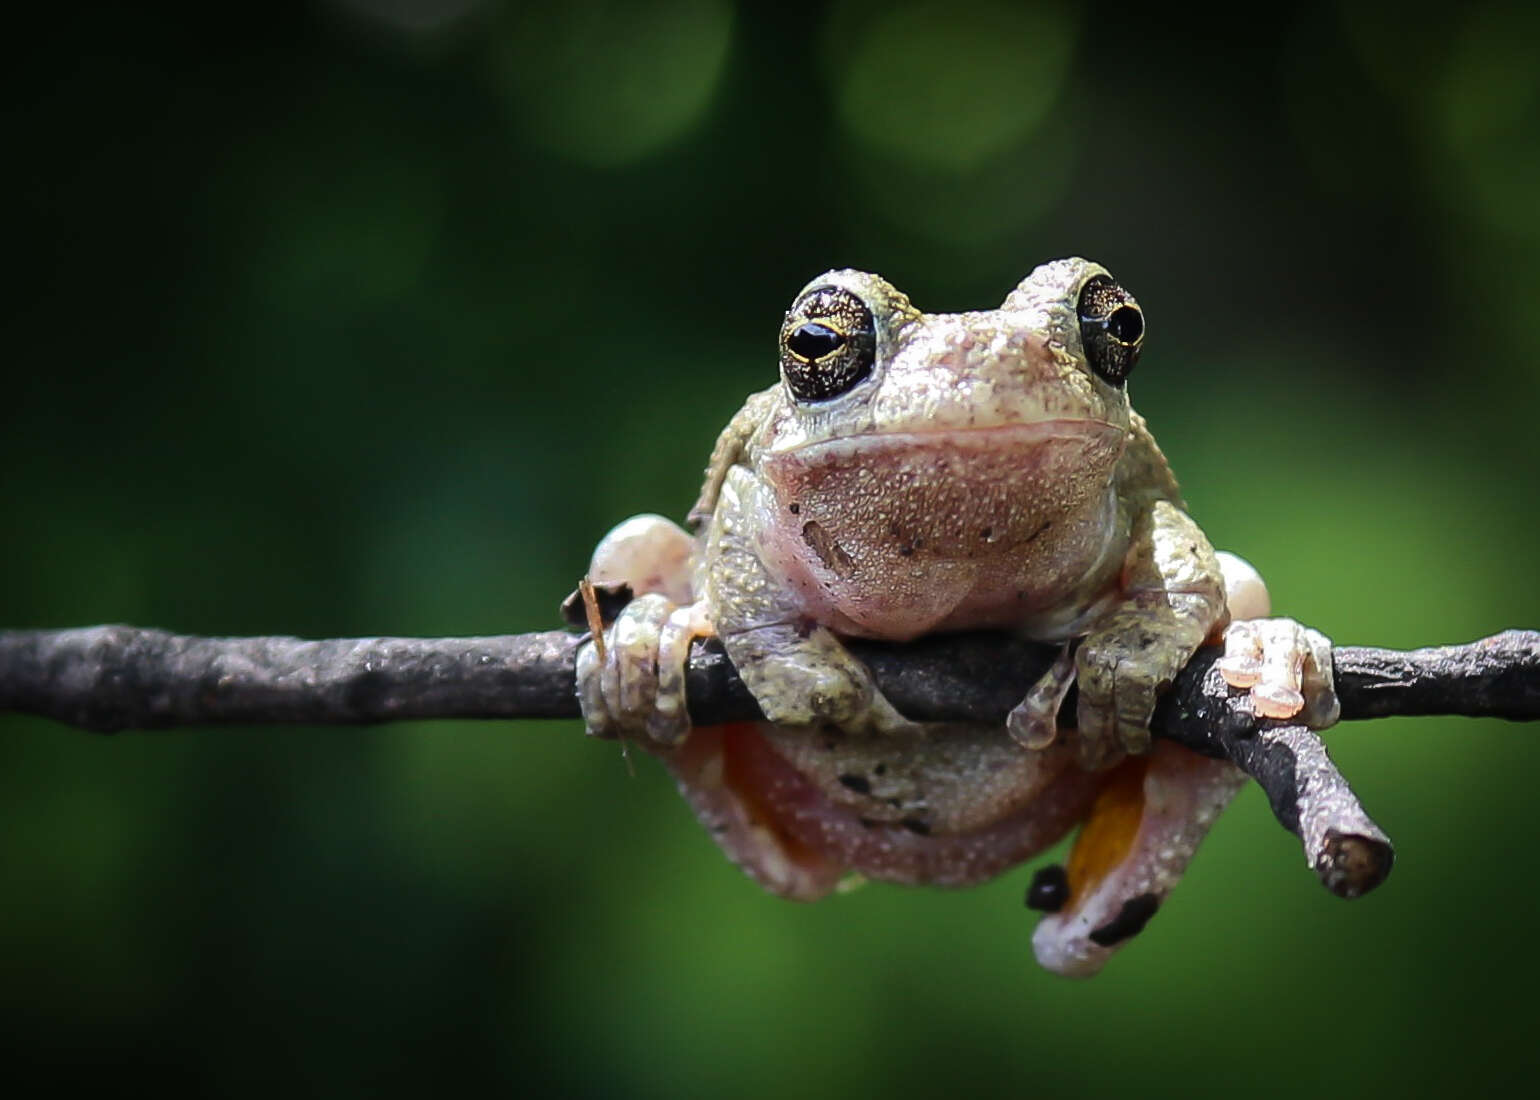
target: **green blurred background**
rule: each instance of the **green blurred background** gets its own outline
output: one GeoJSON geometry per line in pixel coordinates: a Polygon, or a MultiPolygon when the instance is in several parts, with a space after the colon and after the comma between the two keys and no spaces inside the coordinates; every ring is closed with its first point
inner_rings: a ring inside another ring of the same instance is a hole
{"type": "MultiPolygon", "coordinates": [[[[1540,21],[1521,3],[1450,6],[1437,17],[1337,3],[1185,23],[1171,10],[1020,6],[988,1],[754,5],[707,0],[520,6],[481,0],[339,0],[197,16],[63,6],[10,23],[5,121],[9,355],[0,415],[0,624],[47,628],[119,621],[208,634],[474,634],[546,629],[599,534],[628,513],[685,511],[713,436],[743,395],[774,380],[777,323],[796,288],[833,265],[879,270],[932,310],[991,307],[1039,260],[1078,252],[1104,261],[1144,304],[1152,334],[1131,386],[1215,543],[1245,553],[1270,578],[1277,606],[1350,643],[1415,646],[1540,624],[1534,569],[1540,380],[1540,21]]],[[[935,1095],[962,1087],[1031,1093],[1481,1094],[1537,1071],[1537,876],[1534,730],[1492,722],[1422,719],[1342,728],[1333,750],[1401,854],[1380,892],[1350,904],[1325,894],[1253,789],[1240,797],[1152,927],[1092,983],[1066,983],[1033,965],[1024,871],[962,894],[874,886],[812,907],[771,900],[725,862],[650,760],[636,770],[571,724],[415,724],[379,729],[217,729],[99,738],[31,719],[0,719],[0,1033],[10,1077],[42,1069],[58,1089],[146,1082],[172,1094],[377,1096],[478,1088],[610,1097],[935,1095]]]]}

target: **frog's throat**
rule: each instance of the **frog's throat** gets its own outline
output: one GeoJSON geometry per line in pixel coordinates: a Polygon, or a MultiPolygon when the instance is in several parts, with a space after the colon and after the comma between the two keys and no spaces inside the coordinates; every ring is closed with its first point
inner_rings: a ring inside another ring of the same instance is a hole
{"type": "Polygon", "coordinates": [[[1110,572],[1120,562],[1127,535],[1113,487],[1128,435],[1123,429],[1099,420],[1058,419],[1022,425],[900,432],[831,440],[763,456],[763,494],[757,498],[760,560],[782,590],[796,594],[802,612],[839,633],[899,641],[937,630],[1008,628],[1047,619],[1075,618],[1113,583],[1110,572]]]}

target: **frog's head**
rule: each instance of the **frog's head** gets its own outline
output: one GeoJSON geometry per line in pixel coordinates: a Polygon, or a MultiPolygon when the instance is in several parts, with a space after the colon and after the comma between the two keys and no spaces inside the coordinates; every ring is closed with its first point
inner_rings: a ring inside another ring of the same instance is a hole
{"type": "Polygon", "coordinates": [[[1100,266],[1075,258],[1039,266],[994,311],[934,315],[918,312],[903,294],[875,275],[845,270],[821,275],[798,295],[780,331],[782,397],[750,449],[773,502],[761,528],[768,563],[818,604],[817,615],[849,632],[900,638],[959,624],[987,625],[992,614],[1018,623],[1033,615],[1051,616],[1079,590],[1103,585],[1117,529],[1114,474],[1129,437],[1130,413],[1124,382],[1142,343],[1143,323],[1137,304],[1100,266]]]}
{"type": "Polygon", "coordinates": [[[1077,258],[1041,264],[1008,295],[999,310],[927,315],[915,309],[905,295],[879,276],[851,270],[830,271],[809,283],[794,300],[780,332],[780,365],[786,406],[769,447],[778,452],[836,439],[1092,422],[1126,431],[1130,416],[1125,384],[1142,345],[1144,326],[1138,303],[1099,265],[1077,258]]]}

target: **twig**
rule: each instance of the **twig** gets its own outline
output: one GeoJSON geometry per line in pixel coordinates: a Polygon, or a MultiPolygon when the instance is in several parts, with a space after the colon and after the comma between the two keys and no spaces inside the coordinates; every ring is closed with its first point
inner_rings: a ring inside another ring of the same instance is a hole
{"type": "MultiPolygon", "coordinates": [[[[237,723],[351,724],[427,718],[577,717],[572,664],[581,637],[561,631],[484,638],[303,640],[283,637],[200,638],[120,625],[59,631],[0,632],[0,709],[41,715],[94,732],[237,723]]],[[[1210,648],[1191,660],[1155,715],[1154,733],[1210,756],[1232,760],[1261,784],[1280,823],[1300,836],[1309,862],[1331,892],[1351,898],[1375,887],[1391,869],[1393,851],[1310,730],[1254,718],[1247,697],[1230,690],[1211,666],[1219,654],[1210,648]]],[[[1439,713],[1527,720],[1540,718],[1540,631],[1511,631],[1468,644],[1409,651],[1342,646],[1332,651],[1344,719],[1439,713]]],[[[857,642],[852,648],[869,664],[880,687],[902,712],[919,720],[957,719],[997,723],[1051,662],[1055,649],[993,634],[965,634],[932,638],[901,646],[857,642]]],[[[693,721],[705,725],[758,717],[757,707],[717,645],[707,642],[694,652],[687,687],[693,721]]]]}

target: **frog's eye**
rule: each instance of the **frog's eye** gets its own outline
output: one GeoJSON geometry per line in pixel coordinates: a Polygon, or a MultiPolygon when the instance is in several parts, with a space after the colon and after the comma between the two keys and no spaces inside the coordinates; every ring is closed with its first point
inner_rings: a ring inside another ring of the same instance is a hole
{"type": "Polygon", "coordinates": [[[1142,346],[1144,324],[1142,312],[1133,297],[1107,275],[1098,275],[1089,280],[1082,289],[1077,306],[1082,344],[1088,363],[1096,374],[1112,385],[1121,385],[1134,367],[1142,346]]]}
{"type": "Polygon", "coordinates": [[[820,359],[837,351],[846,344],[845,337],[837,331],[817,322],[805,322],[793,331],[787,338],[787,348],[796,357],[809,361],[820,359]]]}
{"type": "Polygon", "coordinates": [[[781,368],[788,389],[797,400],[811,402],[828,400],[846,393],[871,373],[875,360],[875,329],[871,311],[859,297],[844,288],[821,285],[802,296],[787,315],[781,334],[781,368]]]}

